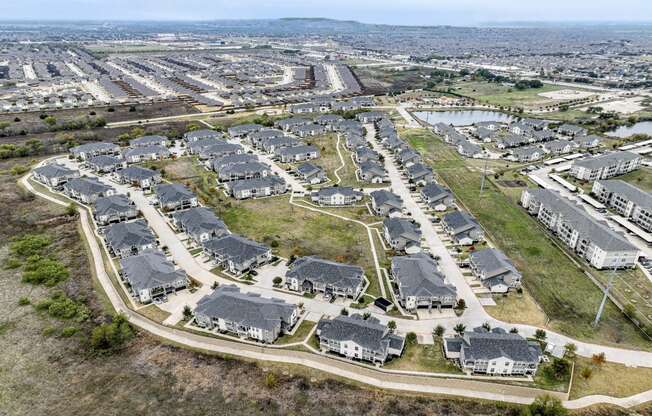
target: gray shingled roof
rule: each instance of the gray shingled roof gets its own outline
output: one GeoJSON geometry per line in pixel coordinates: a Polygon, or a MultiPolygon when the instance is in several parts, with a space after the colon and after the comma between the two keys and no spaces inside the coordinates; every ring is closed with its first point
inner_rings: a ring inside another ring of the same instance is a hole
{"type": "Polygon", "coordinates": [[[93,209],[97,215],[102,216],[107,215],[118,214],[134,210],[136,210],[135,204],[125,195],[114,195],[106,197],[101,197],[96,200],[93,209]]]}
{"type": "Polygon", "coordinates": [[[652,211],[652,194],[644,191],[627,182],[620,180],[601,180],[597,181],[603,188],[612,193],[616,193],[624,197],[635,204],[649,211],[652,211]]]}
{"type": "Polygon", "coordinates": [[[297,278],[300,284],[306,280],[313,282],[318,282],[339,287],[353,290],[360,285],[364,272],[362,268],[358,266],[350,265],[322,259],[314,256],[305,256],[294,261],[286,275],[289,278],[297,278]]]}
{"type": "Polygon", "coordinates": [[[419,297],[440,296],[456,296],[456,288],[452,285],[446,283],[443,275],[439,272],[437,264],[433,258],[424,253],[420,253],[406,256],[396,256],[392,258],[392,272],[394,276],[399,282],[401,293],[404,297],[413,296],[419,297]]]}
{"type": "Polygon", "coordinates": [[[478,330],[464,333],[461,347],[464,351],[464,358],[470,360],[490,360],[505,357],[518,362],[524,362],[537,363],[541,355],[541,350],[538,344],[529,342],[518,334],[508,333],[502,330],[489,332],[478,330]]]}
{"type": "Polygon", "coordinates": [[[188,188],[183,185],[179,184],[160,184],[155,188],[155,192],[161,204],[176,203],[181,201],[188,200],[195,197],[195,196],[188,188]]]}
{"type": "Polygon", "coordinates": [[[135,156],[154,154],[161,155],[162,157],[166,157],[170,155],[169,151],[166,147],[159,145],[149,145],[145,146],[127,149],[124,153],[124,158],[129,158],[135,156]]]}
{"type": "Polygon", "coordinates": [[[234,285],[226,285],[218,288],[210,294],[203,297],[198,301],[195,313],[214,318],[221,318],[227,321],[234,322],[244,326],[264,329],[270,331],[280,327],[283,322],[288,322],[297,307],[280,299],[272,298],[264,298],[254,293],[241,293],[239,288],[234,285]]]}
{"type": "Polygon", "coordinates": [[[583,167],[587,169],[598,169],[603,167],[608,166],[621,161],[629,161],[634,160],[641,157],[638,154],[626,151],[622,151],[620,152],[614,152],[600,155],[588,158],[582,160],[578,160],[574,161],[573,165],[583,167]]]}
{"type": "Polygon", "coordinates": [[[386,228],[392,240],[400,238],[413,241],[417,244],[420,240],[421,236],[421,230],[417,224],[410,220],[402,218],[386,218],[383,222],[384,228],[386,228]]]}
{"type": "Polygon", "coordinates": [[[90,165],[100,167],[111,167],[122,163],[124,161],[118,157],[107,155],[99,155],[89,159],[87,163],[90,165]]]}
{"type": "Polygon", "coordinates": [[[132,181],[134,180],[138,181],[146,179],[150,179],[160,175],[160,173],[151,169],[146,168],[138,166],[131,166],[126,168],[119,171],[118,175],[128,181],[132,181]]]}
{"type": "Polygon", "coordinates": [[[224,233],[230,232],[224,222],[219,218],[209,209],[205,207],[196,207],[173,214],[173,218],[182,225],[189,235],[198,235],[206,232],[211,233],[213,232],[224,233]]]}
{"type": "Polygon", "coordinates": [[[143,246],[156,242],[156,237],[151,230],[145,221],[141,219],[136,221],[119,223],[113,224],[106,227],[104,235],[109,245],[115,250],[121,250],[125,248],[129,248],[135,246],[143,246]]]}
{"type": "Polygon", "coordinates": [[[186,273],[182,270],[176,269],[172,263],[168,261],[163,253],[155,250],[151,250],[138,255],[122,259],[120,261],[123,274],[127,279],[136,293],[142,290],[150,289],[171,284],[186,277],[186,273]]]}
{"type": "Polygon", "coordinates": [[[262,244],[234,234],[230,234],[222,237],[210,240],[204,243],[204,248],[208,251],[232,261],[237,264],[241,264],[267,252],[270,251],[270,248],[262,244]]]}
{"type": "Polygon", "coordinates": [[[370,193],[371,198],[372,198],[377,206],[389,205],[390,206],[400,210],[403,206],[403,202],[401,198],[397,195],[389,191],[385,190],[378,190],[370,193]]]}
{"type": "Polygon", "coordinates": [[[112,187],[103,183],[98,180],[93,178],[82,177],[80,178],[74,178],[69,180],[64,186],[64,188],[73,190],[83,195],[92,195],[104,193],[110,189],[112,189],[112,187]]]}
{"type": "Polygon", "coordinates": [[[385,325],[380,324],[378,320],[372,317],[365,321],[360,315],[356,314],[351,316],[339,316],[331,320],[323,319],[319,322],[318,327],[320,333],[319,337],[324,339],[335,340],[340,342],[347,341],[352,341],[361,346],[375,352],[379,352],[385,354],[391,342],[394,342],[396,349],[402,350],[404,343],[404,338],[390,333],[385,325]]]}
{"type": "Polygon", "coordinates": [[[66,177],[74,174],[78,171],[67,168],[64,166],[53,163],[34,168],[34,171],[38,174],[45,177],[49,178],[53,178],[66,177]]]}

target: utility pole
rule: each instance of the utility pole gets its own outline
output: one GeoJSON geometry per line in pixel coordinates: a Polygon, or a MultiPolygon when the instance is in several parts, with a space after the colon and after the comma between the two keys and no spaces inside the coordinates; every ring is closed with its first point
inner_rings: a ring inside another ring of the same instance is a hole
{"type": "Polygon", "coordinates": [[[596,315],[593,325],[594,328],[597,327],[601,318],[608,296],[610,290],[616,277],[616,265],[614,265],[613,273],[611,275],[607,286],[604,292],[604,295],[596,315]]]}

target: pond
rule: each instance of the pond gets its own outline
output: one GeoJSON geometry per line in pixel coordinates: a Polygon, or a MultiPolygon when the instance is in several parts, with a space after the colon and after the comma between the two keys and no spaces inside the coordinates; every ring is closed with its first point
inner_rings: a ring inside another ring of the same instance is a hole
{"type": "Polygon", "coordinates": [[[606,133],[606,135],[612,137],[625,138],[635,134],[645,134],[652,135],[652,121],[641,121],[643,122],[638,122],[630,126],[619,126],[616,130],[606,133]]]}
{"type": "Polygon", "coordinates": [[[455,126],[467,126],[479,122],[500,122],[509,123],[516,119],[512,116],[498,111],[476,110],[457,110],[455,111],[426,111],[414,112],[415,117],[432,125],[442,122],[446,124],[451,124],[455,126]]]}

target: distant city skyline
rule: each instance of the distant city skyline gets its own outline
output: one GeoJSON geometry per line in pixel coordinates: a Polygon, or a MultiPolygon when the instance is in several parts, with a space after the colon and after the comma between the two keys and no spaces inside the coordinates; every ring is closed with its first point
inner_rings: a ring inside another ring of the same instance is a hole
{"type": "Polygon", "coordinates": [[[528,2],[520,0],[493,0],[489,2],[476,0],[404,0],[400,2],[385,0],[369,1],[331,0],[325,2],[290,0],[265,1],[257,0],[241,0],[236,2],[224,0],[59,0],[55,2],[44,0],[8,0],[0,3],[0,20],[191,20],[256,19],[291,17],[318,17],[374,23],[409,25],[448,25],[471,26],[495,22],[652,22],[652,2],[643,0],[597,0],[587,1],[549,0],[545,2],[528,2]]]}

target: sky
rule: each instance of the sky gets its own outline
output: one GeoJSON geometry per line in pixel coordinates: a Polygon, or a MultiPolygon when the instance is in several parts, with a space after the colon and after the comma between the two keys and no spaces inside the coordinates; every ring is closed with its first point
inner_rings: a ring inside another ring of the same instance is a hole
{"type": "Polygon", "coordinates": [[[196,20],[297,17],[323,17],[372,23],[416,25],[450,25],[471,26],[489,22],[532,21],[619,21],[652,22],[652,0],[412,0],[193,0],[0,0],[0,20],[196,20]]]}

